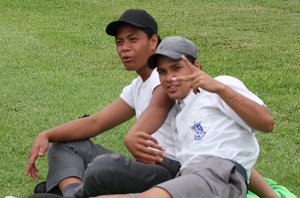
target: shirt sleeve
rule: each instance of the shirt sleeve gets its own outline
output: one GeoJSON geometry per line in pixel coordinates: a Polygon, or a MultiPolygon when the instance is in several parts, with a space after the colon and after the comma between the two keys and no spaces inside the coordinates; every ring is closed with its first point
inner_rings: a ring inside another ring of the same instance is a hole
{"type": "Polygon", "coordinates": [[[139,111],[143,111],[149,103],[151,99],[154,89],[161,84],[160,83],[158,72],[154,69],[148,79],[144,82],[141,78],[142,77],[138,77],[131,82],[131,84],[123,88],[122,92],[120,96],[128,105],[134,109],[139,111]],[[148,103],[145,107],[143,104],[141,108],[141,101],[139,100],[145,100],[144,102],[148,103]]]}
{"type": "Polygon", "coordinates": [[[120,93],[120,98],[124,100],[128,105],[134,109],[135,109],[134,97],[134,93],[133,92],[135,88],[136,82],[137,84],[138,79],[137,78],[135,79],[131,82],[132,83],[124,87],[121,94],[120,93]]]}
{"type": "Polygon", "coordinates": [[[151,74],[151,75],[149,79],[149,86],[152,90],[152,94],[153,92],[157,86],[158,86],[162,83],[160,83],[159,75],[156,68],[155,68],[151,74]]]}

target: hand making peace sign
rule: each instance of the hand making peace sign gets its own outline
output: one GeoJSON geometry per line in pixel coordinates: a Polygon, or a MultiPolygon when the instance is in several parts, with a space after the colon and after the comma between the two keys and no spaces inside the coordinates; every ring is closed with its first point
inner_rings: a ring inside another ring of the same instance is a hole
{"type": "Polygon", "coordinates": [[[224,87],[225,85],[216,80],[212,77],[207,74],[198,67],[197,68],[198,63],[194,64],[192,64],[184,55],[180,58],[182,58],[183,65],[190,68],[191,69],[191,73],[190,75],[175,77],[171,79],[174,81],[189,81],[190,83],[190,87],[193,89],[194,93],[200,92],[198,88],[201,88],[207,91],[211,92],[216,93],[224,87]]]}

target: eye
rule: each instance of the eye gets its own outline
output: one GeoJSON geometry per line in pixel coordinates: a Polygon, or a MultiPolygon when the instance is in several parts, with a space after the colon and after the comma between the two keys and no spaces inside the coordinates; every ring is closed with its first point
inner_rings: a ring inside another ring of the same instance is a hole
{"type": "Polygon", "coordinates": [[[165,70],[161,69],[157,69],[158,74],[161,75],[165,73],[165,70]]]}
{"type": "Polygon", "coordinates": [[[175,71],[179,71],[182,67],[179,65],[177,65],[173,67],[174,72],[175,71]]]}
{"type": "Polygon", "coordinates": [[[139,39],[136,37],[131,37],[130,40],[131,42],[135,42],[139,39]]]}
{"type": "Polygon", "coordinates": [[[118,39],[118,40],[115,41],[115,43],[117,46],[121,46],[123,43],[123,41],[118,39]]]}

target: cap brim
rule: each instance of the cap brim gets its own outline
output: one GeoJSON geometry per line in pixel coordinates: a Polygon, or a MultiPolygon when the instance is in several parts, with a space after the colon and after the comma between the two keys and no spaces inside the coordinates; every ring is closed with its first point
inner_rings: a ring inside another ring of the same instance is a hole
{"type": "Polygon", "coordinates": [[[164,53],[162,52],[160,53],[156,53],[152,55],[148,58],[148,62],[147,63],[149,68],[153,69],[157,67],[157,61],[160,56],[164,56],[176,61],[181,59],[181,54],[169,52],[164,53]]]}
{"type": "Polygon", "coordinates": [[[146,28],[146,27],[136,23],[135,22],[127,21],[117,20],[119,21],[114,21],[108,24],[106,28],[106,32],[107,34],[112,36],[116,36],[118,30],[120,26],[126,24],[140,28],[146,28]]]}

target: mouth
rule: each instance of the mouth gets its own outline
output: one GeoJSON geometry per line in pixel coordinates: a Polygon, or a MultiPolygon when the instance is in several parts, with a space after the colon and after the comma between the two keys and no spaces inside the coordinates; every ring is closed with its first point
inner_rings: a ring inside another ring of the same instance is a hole
{"type": "Polygon", "coordinates": [[[128,63],[132,62],[133,58],[130,56],[124,56],[121,58],[123,63],[128,63]]]}
{"type": "Polygon", "coordinates": [[[166,87],[168,92],[173,93],[175,93],[177,91],[178,87],[178,85],[170,84],[172,85],[167,85],[166,87]]]}

